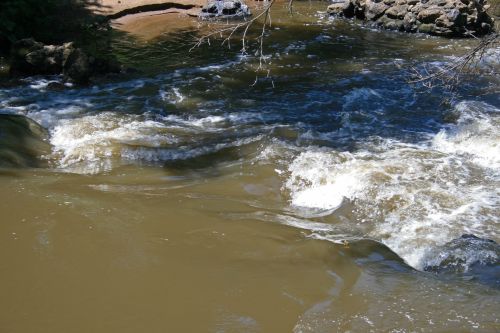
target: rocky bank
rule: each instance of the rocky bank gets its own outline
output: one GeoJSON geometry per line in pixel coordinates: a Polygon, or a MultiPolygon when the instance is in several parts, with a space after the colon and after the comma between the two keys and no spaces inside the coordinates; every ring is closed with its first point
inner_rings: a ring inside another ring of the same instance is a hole
{"type": "Polygon", "coordinates": [[[61,45],[46,45],[30,38],[20,40],[14,43],[11,50],[11,62],[10,73],[12,76],[27,75],[40,75],[63,74],[65,78],[78,84],[84,84],[88,82],[91,76],[103,73],[118,72],[122,69],[118,63],[109,59],[102,59],[90,56],[81,49],[74,46],[72,42],[61,45]]]}
{"type": "Polygon", "coordinates": [[[493,20],[486,11],[489,7],[485,0],[335,0],[328,8],[328,13],[349,18],[356,18],[374,22],[377,25],[387,29],[411,32],[419,32],[448,37],[469,37],[473,35],[481,35],[491,32],[493,28],[493,20]]]}

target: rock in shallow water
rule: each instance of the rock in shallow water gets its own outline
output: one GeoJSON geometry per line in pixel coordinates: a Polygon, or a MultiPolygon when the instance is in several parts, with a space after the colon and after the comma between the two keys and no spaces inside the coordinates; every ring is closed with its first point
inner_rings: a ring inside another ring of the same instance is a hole
{"type": "Polygon", "coordinates": [[[424,260],[424,271],[432,272],[442,274],[457,274],[481,280],[494,285],[500,286],[500,245],[492,240],[480,238],[473,235],[466,234],[459,238],[455,239],[436,249],[429,254],[424,260]]]}
{"type": "Polygon", "coordinates": [[[49,154],[51,150],[50,144],[48,142],[48,133],[44,128],[32,120],[22,115],[18,115],[0,114],[0,168],[40,167],[44,164],[40,158],[40,155],[49,154]]]}
{"type": "Polygon", "coordinates": [[[202,8],[200,15],[201,18],[224,18],[239,17],[243,17],[251,15],[250,11],[247,6],[240,0],[216,0],[214,1],[209,1],[207,5],[202,8]]]}
{"type": "Polygon", "coordinates": [[[399,0],[336,0],[328,8],[328,14],[342,16],[349,18],[354,17],[374,22],[378,25],[387,29],[411,32],[420,32],[449,37],[465,37],[473,35],[482,35],[492,31],[493,19],[485,12],[488,7],[485,0],[399,0]]]}

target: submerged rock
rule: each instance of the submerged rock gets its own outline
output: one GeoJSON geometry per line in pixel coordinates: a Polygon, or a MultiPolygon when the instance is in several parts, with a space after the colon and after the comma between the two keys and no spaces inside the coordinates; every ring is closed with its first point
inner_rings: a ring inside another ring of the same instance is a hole
{"type": "Polygon", "coordinates": [[[203,7],[200,14],[200,18],[222,18],[243,17],[251,15],[251,13],[247,5],[246,5],[240,0],[216,0],[214,1],[209,1],[206,6],[203,7]]]}
{"type": "Polygon", "coordinates": [[[0,167],[14,168],[25,167],[38,167],[43,166],[43,162],[40,158],[41,155],[49,154],[51,150],[50,144],[48,142],[48,133],[44,128],[32,120],[22,115],[18,115],[0,114],[0,167]]]}
{"type": "Polygon", "coordinates": [[[492,240],[480,238],[473,235],[466,234],[459,238],[455,239],[432,251],[424,260],[424,271],[432,272],[440,274],[457,274],[477,278],[494,284],[500,287],[500,245],[492,240]]]}
{"type": "Polygon", "coordinates": [[[473,35],[481,35],[491,32],[493,28],[493,19],[485,12],[488,7],[485,0],[336,0],[328,8],[328,13],[332,15],[344,16],[349,18],[354,17],[374,22],[378,25],[387,29],[411,32],[420,32],[449,37],[465,37],[473,35]]]}

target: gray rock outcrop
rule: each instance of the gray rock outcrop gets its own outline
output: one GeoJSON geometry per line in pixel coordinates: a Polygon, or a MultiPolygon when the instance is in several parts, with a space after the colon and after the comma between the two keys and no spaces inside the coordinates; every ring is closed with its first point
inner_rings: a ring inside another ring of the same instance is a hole
{"type": "Polygon", "coordinates": [[[251,15],[251,13],[247,5],[246,5],[240,0],[217,0],[213,1],[211,0],[202,9],[200,14],[200,18],[230,18],[245,17],[251,15]]]}
{"type": "Polygon", "coordinates": [[[448,37],[465,37],[473,35],[481,35],[491,32],[493,28],[493,19],[485,12],[489,7],[485,0],[335,0],[328,8],[328,13],[332,15],[344,16],[350,18],[354,17],[374,22],[379,26],[387,29],[411,32],[419,32],[448,37]]]}

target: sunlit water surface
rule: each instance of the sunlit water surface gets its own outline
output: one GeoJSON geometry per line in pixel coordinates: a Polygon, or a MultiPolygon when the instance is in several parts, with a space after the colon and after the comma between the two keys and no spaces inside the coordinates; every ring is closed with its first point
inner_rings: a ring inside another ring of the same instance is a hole
{"type": "MultiPolygon", "coordinates": [[[[118,57],[139,72],[99,80],[89,87],[54,90],[47,85],[58,77],[28,78],[20,85],[0,89],[0,113],[25,115],[36,123],[10,116],[0,118],[2,168],[0,172],[0,332],[301,332],[491,332],[500,330],[498,317],[500,296],[498,269],[493,276],[441,275],[423,271],[436,248],[466,233],[499,241],[500,167],[500,105],[497,76],[477,75],[461,85],[451,102],[443,103],[450,95],[439,87],[431,90],[407,83],[414,67],[441,66],[472,46],[473,42],[373,30],[348,21],[323,19],[324,4],[297,4],[293,18],[281,6],[274,11],[273,26],[265,44],[269,72],[256,70],[259,62],[253,55],[241,56],[236,39],[231,50],[214,43],[190,51],[196,31],[180,31],[146,42],[120,36],[113,46],[118,57]]],[[[482,66],[498,72],[498,49],[484,59],[482,66]]],[[[471,252],[463,254],[467,262],[492,254],[471,252]]]]}

